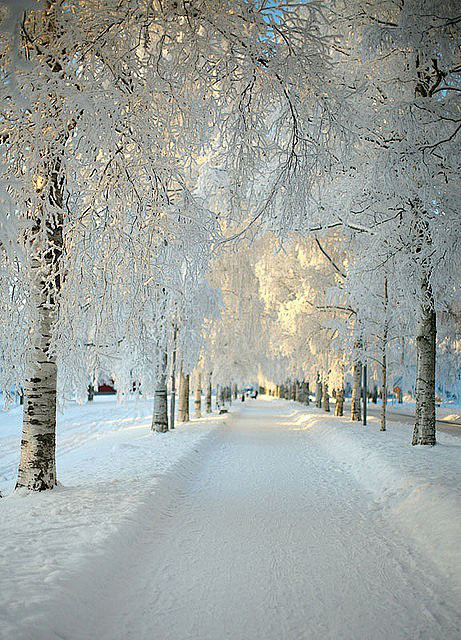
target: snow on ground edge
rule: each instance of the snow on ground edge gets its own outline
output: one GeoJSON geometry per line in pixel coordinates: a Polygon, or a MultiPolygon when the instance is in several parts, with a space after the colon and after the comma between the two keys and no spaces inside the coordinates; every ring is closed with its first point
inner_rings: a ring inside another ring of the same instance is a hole
{"type": "Polygon", "coordinates": [[[153,526],[179,486],[182,470],[187,471],[199,451],[207,448],[207,441],[225,420],[225,416],[212,416],[185,424],[166,434],[153,434],[150,429],[150,403],[137,404],[138,416],[128,418],[133,406],[113,406],[104,406],[100,424],[95,421],[85,423],[80,415],[64,421],[63,448],[60,464],[64,486],[36,495],[15,493],[0,500],[0,564],[9,570],[0,572],[0,639],[36,640],[33,629],[38,617],[50,624],[49,608],[59,593],[59,603],[67,599],[70,610],[75,609],[77,604],[73,597],[77,592],[82,602],[103,587],[101,580],[107,582],[108,568],[133,549],[143,527],[153,526]],[[73,445],[65,449],[69,440],[73,445]]]}
{"type": "Polygon", "coordinates": [[[461,495],[459,479],[461,448],[461,439],[450,434],[438,433],[438,444],[434,447],[414,447],[410,444],[411,430],[407,424],[391,423],[386,432],[380,432],[378,419],[369,417],[369,424],[365,427],[360,423],[353,423],[346,418],[339,418],[314,408],[290,401],[293,419],[304,429],[309,429],[316,440],[344,469],[353,475],[360,485],[372,493],[377,508],[393,520],[404,535],[411,537],[428,558],[450,581],[461,598],[461,495]]]}

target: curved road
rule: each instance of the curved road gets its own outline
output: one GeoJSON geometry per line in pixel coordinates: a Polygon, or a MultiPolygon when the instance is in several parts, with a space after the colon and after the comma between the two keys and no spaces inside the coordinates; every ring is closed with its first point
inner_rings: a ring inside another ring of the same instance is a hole
{"type": "MultiPolygon", "coordinates": [[[[437,419],[436,422],[436,429],[457,436],[461,436],[461,423],[452,421],[448,421],[437,419]]],[[[387,422],[397,422],[414,425],[415,420],[415,416],[411,414],[405,414],[394,412],[389,408],[387,412],[387,422]]],[[[368,415],[379,418],[381,414],[381,409],[372,404],[368,404],[368,415]]]]}

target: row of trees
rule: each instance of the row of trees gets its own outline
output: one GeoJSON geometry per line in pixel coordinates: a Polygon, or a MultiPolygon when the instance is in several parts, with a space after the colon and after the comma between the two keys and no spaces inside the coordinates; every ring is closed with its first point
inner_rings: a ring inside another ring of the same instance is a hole
{"type": "Polygon", "coordinates": [[[262,372],[277,385],[290,376],[303,380],[307,366],[342,380],[351,362],[355,370],[378,349],[382,371],[400,336],[416,354],[417,416],[414,443],[435,443],[434,400],[436,314],[447,319],[444,347],[448,353],[453,346],[461,233],[458,213],[460,104],[459,18],[455,1],[293,3],[276,1],[219,0],[159,1],[77,0],[30,2],[0,3],[0,280],[4,294],[0,303],[0,383],[7,399],[12,389],[24,388],[25,406],[18,486],[40,491],[55,486],[56,399],[74,396],[82,398],[102,374],[112,375],[121,394],[136,385],[156,398],[154,423],[165,426],[166,386],[196,369],[212,373],[217,384],[248,379],[262,372]],[[297,251],[301,279],[293,288],[281,283],[288,270],[282,259],[297,251]],[[314,288],[303,290],[317,256],[325,262],[314,288]],[[276,332],[281,312],[287,306],[290,327],[276,332]],[[286,254],[273,252],[287,242],[286,254]],[[255,236],[270,229],[265,241],[255,236]],[[301,245],[307,261],[299,260],[301,245]]]}
{"type": "Polygon", "coordinates": [[[315,5],[301,13],[289,5],[232,0],[191,2],[50,0],[42,2],[9,3],[1,6],[0,64],[1,90],[1,273],[3,290],[9,294],[2,300],[1,383],[6,394],[14,386],[23,386],[25,397],[21,459],[17,486],[39,491],[56,485],[55,454],[56,398],[81,392],[103,372],[113,372],[119,390],[129,389],[134,378],[146,393],[164,380],[165,354],[180,351],[183,370],[188,371],[199,356],[205,313],[210,317],[217,297],[203,282],[207,264],[224,226],[267,211],[300,174],[312,180],[314,150],[325,146],[319,123],[330,107],[318,98],[326,70],[327,51],[319,30],[320,11],[315,5]],[[229,210],[218,217],[207,207],[203,192],[209,159],[225,173],[229,210]],[[251,197],[257,178],[265,183],[258,200],[251,197]]]}
{"type": "MultiPolygon", "coordinates": [[[[388,379],[414,391],[416,399],[416,422],[412,440],[414,444],[435,444],[435,394],[436,356],[439,352],[438,385],[455,391],[459,382],[460,320],[460,239],[459,192],[461,109],[460,20],[456,2],[407,1],[403,2],[335,2],[324,32],[334,38],[331,45],[332,81],[350,93],[344,109],[351,135],[334,140],[335,154],[328,156],[328,170],[316,181],[316,189],[293,220],[292,210],[280,208],[267,224],[277,237],[251,247],[250,267],[255,275],[250,291],[260,291],[253,309],[261,318],[259,357],[266,379],[279,386],[287,378],[316,380],[318,371],[322,379],[341,392],[346,374],[351,371],[355,400],[363,363],[367,361],[374,381],[382,386],[384,427],[388,379]],[[285,250],[273,256],[277,239],[285,250]],[[271,360],[270,356],[278,353],[285,362],[271,360]],[[293,230],[287,242],[286,228],[293,230]],[[256,307],[264,300],[264,312],[256,307]]],[[[246,319],[236,343],[246,342],[246,319]]],[[[239,349],[231,346],[228,358],[239,349]]]]}

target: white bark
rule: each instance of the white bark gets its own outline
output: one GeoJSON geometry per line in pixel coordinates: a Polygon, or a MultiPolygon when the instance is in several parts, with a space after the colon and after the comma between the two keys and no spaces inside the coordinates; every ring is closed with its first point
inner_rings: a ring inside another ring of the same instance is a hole
{"type": "Polygon", "coordinates": [[[157,379],[157,384],[154,395],[154,407],[152,425],[152,430],[163,433],[168,431],[168,413],[167,390],[167,351],[166,348],[162,350],[160,368],[157,379]]]}
{"type": "Polygon", "coordinates": [[[30,250],[33,257],[31,262],[30,293],[36,313],[31,332],[31,345],[27,358],[27,371],[24,391],[26,398],[24,408],[20,460],[16,488],[26,488],[30,490],[40,491],[53,488],[57,484],[56,469],[56,415],[57,369],[55,356],[50,351],[52,326],[58,310],[58,299],[61,282],[60,266],[63,244],[63,181],[59,174],[61,164],[59,158],[53,164],[48,177],[48,191],[45,197],[55,209],[56,214],[53,221],[48,220],[45,234],[42,229],[44,209],[39,209],[31,231],[30,250]]]}
{"type": "Polygon", "coordinates": [[[382,348],[382,360],[381,364],[382,378],[382,393],[381,391],[382,399],[381,422],[380,431],[386,431],[387,394],[387,359],[388,327],[388,320],[387,316],[388,310],[388,284],[387,277],[384,278],[384,311],[385,315],[382,348]]]}
{"type": "Polygon", "coordinates": [[[201,373],[199,370],[196,375],[195,395],[194,402],[194,412],[195,418],[202,418],[201,407],[201,373]]]}
{"type": "MultiPolygon", "coordinates": [[[[429,261],[423,259],[421,264],[422,274],[420,283],[422,300],[419,307],[419,316],[417,320],[416,351],[417,358],[416,367],[416,398],[415,425],[413,433],[412,444],[429,445],[436,445],[435,408],[435,379],[436,357],[436,315],[434,303],[434,297],[430,280],[431,266],[429,261]]],[[[417,203],[413,208],[414,216],[414,227],[416,239],[415,246],[415,253],[419,254],[425,246],[432,243],[427,220],[426,220],[417,203]]],[[[423,89],[424,83],[419,88],[423,89]]]]}
{"type": "Polygon", "coordinates": [[[353,365],[353,387],[352,391],[351,414],[351,420],[356,421],[361,421],[361,391],[362,369],[362,363],[359,361],[355,361],[353,365]]]}
{"type": "MultiPolygon", "coordinates": [[[[25,384],[25,398],[20,460],[16,488],[25,488],[36,491],[51,489],[57,484],[55,455],[56,443],[56,398],[57,368],[55,358],[50,355],[49,350],[51,335],[51,328],[54,317],[54,311],[43,302],[37,306],[38,315],[37,324],[34,328],[34,344],[28,359],[27,367],[28,373],[25,384]]],[[[39,297],[41,292],[35,292],[39,297]]]]}
{"type": "Polygon", "coordinates": [[[322,396],[323,392],[322,388],[322,384],[320,379],[320,375],[318,375],[318,378],[316,384],[316,406],[317,408],[321,408],[322,402],[322,396]]]}
{"type": "MultiPolygon", "coordinates": [[[[426,304],[421,307],[416,344],[417,354],[416,395],[416,419],[412,442],[413,445],[436,445],[435,408],[435,377],[436,355],[436,313],[430,304],[426,304]]],[[[426,282],[423,284],[428,292],[430,284],[426,282]]]]}
{"type": "Polygon", "coordinates": [[[380,431],[386,431],[386,421],[387,399],[387,360],[386,345],[383,346],[382,361],[381,367],[382,369],[382,401],[381,418],[381,422],[380,431]]]}
{"type": "Polygon", "coordinates": [[[175,427],[175,420],[176,398],[176,365],[177,343],[177,332],[178,330],[176,325],[174,325],[173,330],[173,344],[172,357],[171,380],[171,385],[170,408],[170,430],[173,430],[175,427]]]}

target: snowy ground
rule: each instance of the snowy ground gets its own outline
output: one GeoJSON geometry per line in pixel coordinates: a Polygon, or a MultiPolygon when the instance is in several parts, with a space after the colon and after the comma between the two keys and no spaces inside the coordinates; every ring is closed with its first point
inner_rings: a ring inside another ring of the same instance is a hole
{"type": "MultiPolygon", "coordinates": [[[[75,588],[81,597],[97,573],[98,561],[108,553],[116,563],[118,555],[124,553],[123,547],[137,537],[136,524],[143,515],[144,506],[157,492],[159,479],[184,456],[195,454],[200,441],[223,420],[215,415],[200,422],[193,422],[167,434],[155,434],[151,432],[152,401],[133,400],[119,405],[113,396],[101,397],[84,406],[70,404],[63,415],[58,415],[58,476],[61,486],[51,492],[35,495],[11,495],[0,500],[0,638],[7,640],[54,638],[60,635],[47,635],[38,620],[46,615],[49,599],[70,596],[75,588]],[[68,589],[62,589],[69,579],[76,582],[68,589]]],[[[21,407],[0,414],[0,490],[5,497],[13,491],[19,459],[21,407]]],[[[85,640],[91,637],[84,634],[70,636],[85,640]]]]}
{"type": "MultiPolygon", "coordinates": [[[[458,405],[446,403],[436,407],[436,416],[437,420],[451,422],[461,423],[461,410],[458,405]]],[[[389,405],[389,410],[393,413],[409,414],[414,415],[415,413],[415,401],[400,404],[396,403],[389,405]]]]}
{"type": "MultiPolygon", "coordinates": [[[[441,433],[436,448],[411,448],[408,425],[381,434],[373,417],[366,428],[292,402],[263,399],[234,405],[234,414],[184,426],[173,434],[153,435],[149,432],[148,403],[131,403],[119,408],[110,400],[90,408],[72,408],[61,422],[60,478],[66,488],[37,496],[11,496],[0,501],[0,534],[2,542],[0,637],[10,640],[149,640],[255,640],[328,639],[355,640],[460,639],[461,631],[458,604],[461,593],[461,561],[460,438],[441,433]]],[[[0,463],[5,488],[11,487],[10,469],[13,464],[14,427],[4,428],[0,417],[0,432],[9,432],[0,463]]]]}
{"type": "MultiPolygon", "coordinates": [[[[459,423],[461,427],[461,408],[458,403],[449,402],[445,402],[436,406],[436,420],[443,421],[459,423]]],[[[389,414],[415,415],[415,401],[408,397],[403,403],[399,403],[390,399],[387,408],[389,414]]],[[[370,410],[374,407],[381,409],[381,401],[378,399],[376,406],[371,402],[367,403],[370,410]]]]}

